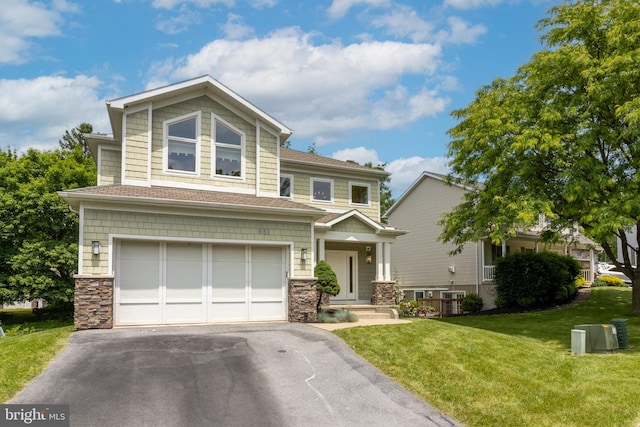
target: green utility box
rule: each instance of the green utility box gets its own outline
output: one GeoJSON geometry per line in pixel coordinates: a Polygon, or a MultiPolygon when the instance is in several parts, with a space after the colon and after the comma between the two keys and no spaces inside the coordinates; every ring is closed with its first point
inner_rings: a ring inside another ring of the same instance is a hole
{"type": "Polygon", "coordinates": [[[586,330],[586,336],[585,349],[586,353],[601,353],[612,352],[619,348],[616,327],[611,324],[585,324],[574,326],[574,329],[582,330],[586,330]]]}

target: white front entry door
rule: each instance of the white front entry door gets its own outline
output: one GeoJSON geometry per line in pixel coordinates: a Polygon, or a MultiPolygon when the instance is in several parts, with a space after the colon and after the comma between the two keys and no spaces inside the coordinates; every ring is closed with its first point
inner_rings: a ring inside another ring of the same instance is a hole
{"type": "Polygon", "coordinates": [[[337,251],[329,250],[325,252],[326,261],[333,269],[337,277],[341,292],[330,300],[338,302],[343,301],[353,301],[357,300],[358,274],[357,275],[358,255],[357,251],[337,251]]]}

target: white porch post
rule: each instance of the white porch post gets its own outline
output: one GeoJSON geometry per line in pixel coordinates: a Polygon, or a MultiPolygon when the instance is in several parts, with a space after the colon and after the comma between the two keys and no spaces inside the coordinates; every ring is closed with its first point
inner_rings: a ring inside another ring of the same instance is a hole
{"type": "Polygon", "coordinates": [[[505,257],[507,255],[506,252],[506,240],[503,240],[502,243],[501,248],[502,246],[502,255],[500,256],[505,257]]]}
{"type": "Polygon", "coordinates": [[[391,281],[391,261],[390,263],[391,255],[391,244],[387,242],[385,242],[384,244],[383,242],[384,254],[384,280],[387,281],[391,281]]]}
{"type": "Polygon", "coordinates": [[[319,240],[318,238],[318,257],[317,261],[324,260],[325,260],[325,239],[320,238],[319,240]]]}
{"type": "Polygon", "coordinates": [[[482,282],[486,281],[485,274],[486,257],[485,254],[485,241],[481,239],[481,248],[480,252],[481,266],[481,274],[482,282]]]}
{"type": "Polygon", "coordinates": [[[378,242],[377,244],[376,242],[376,262],[377,266],[376,275],[376,281],[380,281],[384,280],[384,271],[383,248],[383,244],[382,242],[378,242]]]}

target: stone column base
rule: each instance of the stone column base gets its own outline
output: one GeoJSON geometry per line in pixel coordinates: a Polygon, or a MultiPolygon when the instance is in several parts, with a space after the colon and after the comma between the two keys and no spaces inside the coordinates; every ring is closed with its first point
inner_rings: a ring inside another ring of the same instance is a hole
{"type": "Polygon", "coordinates": [[[371,301],[372,305],[395,305],[395,289],[396,281],[372,281],[372,294],[371,301]]]}
{"type": "Polygon", "coordinates": [[[77,330],[91,329],[109,329],[113,327],[113,276],[75,275],[74,325],[77,330]]]}
{"type": "Polygon", "coordinates": [[[308,278],[304,279],[289,279],[288,290],[288,318],[289,322],[317,322],[317,314],[316,307],[318,299],[317,282],[316,278],[308,278]]]}

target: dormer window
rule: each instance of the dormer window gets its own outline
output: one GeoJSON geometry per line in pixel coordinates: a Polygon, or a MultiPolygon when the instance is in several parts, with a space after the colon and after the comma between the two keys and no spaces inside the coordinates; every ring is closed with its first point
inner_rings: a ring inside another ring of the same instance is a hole
{"type": "Polygon", "coordinates": [[[165,159],[165,171],[196,174],[199,173],[199,115],[184,117],[164,122],[165,159]]]}
{"type": "Polygon", "coordinates": [[[214,117],[213,137],[215,156],[215,164],[214,171],[216,176],[237,177],[243,177],[243,160],[244,142],[245,138],[243,133],[224,122],[220,119],[214,117]]]}

